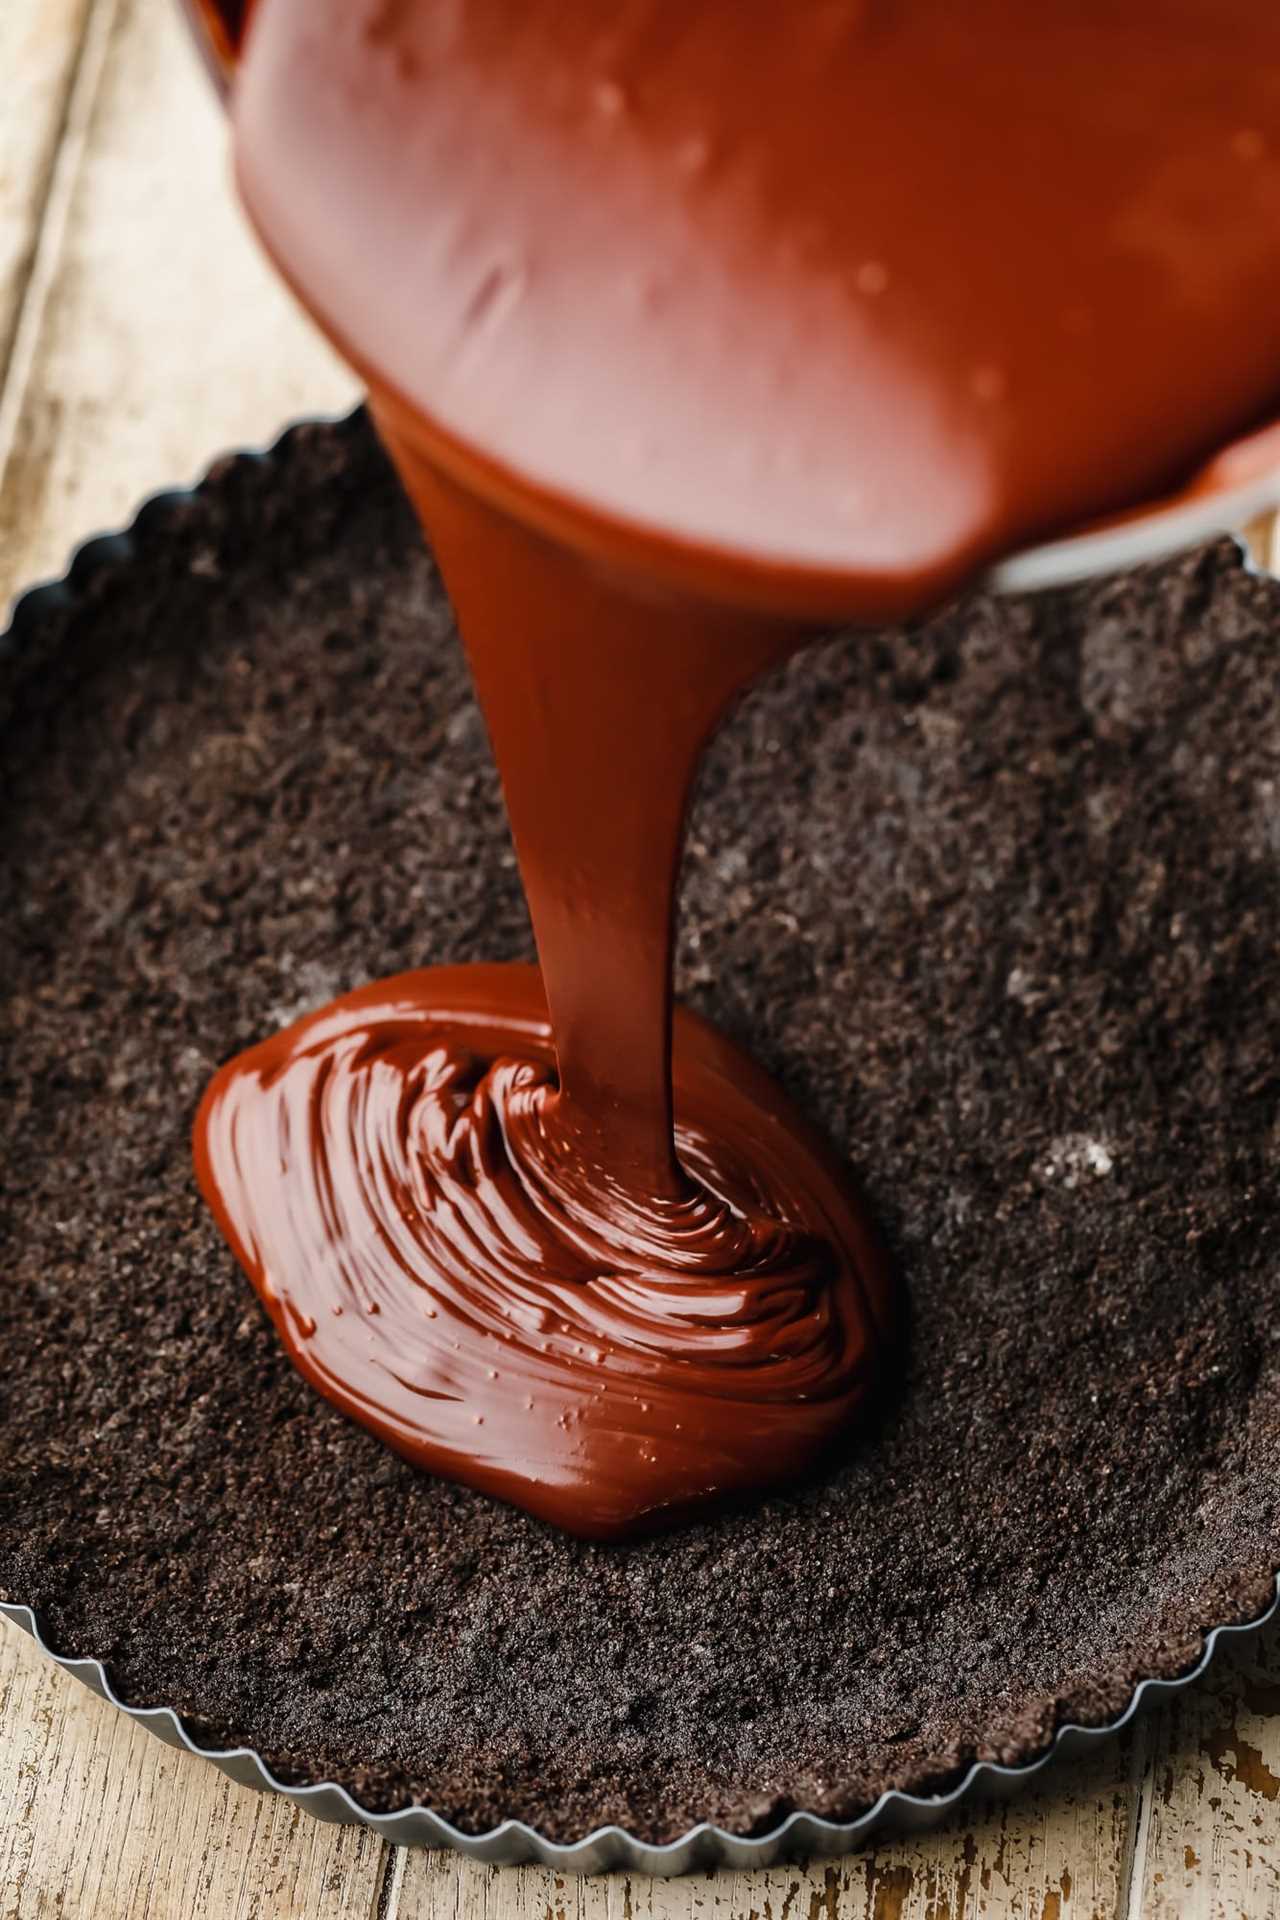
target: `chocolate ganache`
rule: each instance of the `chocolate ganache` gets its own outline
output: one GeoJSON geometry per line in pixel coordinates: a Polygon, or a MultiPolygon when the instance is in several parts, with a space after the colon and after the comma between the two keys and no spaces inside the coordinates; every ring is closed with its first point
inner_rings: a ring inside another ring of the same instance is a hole
{"type": "Polygon", "coordinates": [[[702,746],[736,693],[803,643],[820,616],[872,622],[924,610],[1012,545],[1173,486],[1227,437],[1267,419],[1280,395],[1279,19],[1257,3],[1179,0],[1136,10],[908,0],[596,4],[567,0],[257,0],[241,47],[232,103],[238,174],[249,211],[284,275],[369,383],[375,417],[442,566],[496,753],[537,942],[541,971],[431,969],[359,990],[222,1068],[197,1118],[201,1186],[300,1368],[319,1388],[424,1466],[497,1493],[577,1532],[617,1536],[805,1470],[847,1426],[873,1381],[892,1318],[884,1264],[838,1170],[777,1089],[733,1047],[671,1008],[672,914],[686,800],[702,746]]]}

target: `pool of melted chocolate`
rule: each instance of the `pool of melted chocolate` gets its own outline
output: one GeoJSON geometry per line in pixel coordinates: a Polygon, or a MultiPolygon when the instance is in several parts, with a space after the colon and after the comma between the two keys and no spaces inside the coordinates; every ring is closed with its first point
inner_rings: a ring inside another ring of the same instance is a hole
{"type": "Polygon", "coordinates": [[[871,1384],[869,1325],[888,1321],[882,1260],[847,1202],[847,1176],[768,1078],[708,1024],[684,1013],[675,1024],[676,1150],[690,1177],[686,1192],[641,1206],[566,1147],[554,1120],[560,1095],[540,975],[535,968],[475,966],[407,973],[353,992],[244,1054],[210,1086],[197,1126],[197,1167],[204,1192],[300,1371],[328,1396],[421,1466],[509,1499],[584,1536],[608,1537],[679,1518],[700,1500],[764,1488],[815,1462],[846,1427],[871,1384]],[[760,1153],[760,1114],[768,1114],[768,1154],[760,1153]],[[863,1255],[857,1268],[841,1259],[847,1245],[863,1255]]]}

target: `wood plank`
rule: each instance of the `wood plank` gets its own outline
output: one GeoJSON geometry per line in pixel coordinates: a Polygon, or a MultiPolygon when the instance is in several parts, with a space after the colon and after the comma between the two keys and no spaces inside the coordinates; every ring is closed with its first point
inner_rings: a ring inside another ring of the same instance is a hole
{"type": "Polygon", "coordinates": [[[958,1920],[981,1913],[988,1920],[1107,1920],[1121,1912],[1128,1883],[1145,1748],[1127,1738],[1056,1770],[1050,1790],[972,1812],[967,1820],[926,1836],[893,1839],[843,1859],[748,1873],[701,1874],[670,1882],[621,1873],[583,1881],[543,1868],[487,1869],[448,1853],[401,1853],[389,1884],[387,1920],[751,1920],[958,1920]]]}
{"type": "Polygon", "coordinates": [[[246,1920],[374,1920],[388,1849],[365,1828],[322,1825],[279,1798],[234,1786],[212,1767],[167,1747],[45,1659],[16,1627],[0,1624],[0,1909],[7,1920],[246,1920]]]}
{"type": "Polygon", "coordinates": [[[6,94],[4,113],[0,114],[0,388],[9,361],[15,330],[31,271],[89,11],[91,0],[41,0],[40,4],[9,5],[0,10],[0,74],[4,75],[6,94]]]}
{"type": "Polygon", "coordinates": [[[1272,512],[1258,516],[1241,531],[1255,566],[1267,571],[1275,571],[1280,560],[1280,514],[1272,512]]]}
{"type": "Polygon", "coordinates": [[[1280,1629],[1268,1629],[1247,1653],[1215,1667],[1200,1687],[1178,1698],[1164,1717],[1153,1723],[1152,1783],[1146,1844],[1130,1912],[1164,1920],[1280,1920],[1280,1629]]]}
{"type": "MultiPolygon", "coordinates": [[[[62,571],[71,542],[127,519],[141,496],[157,487],[190,480],[223,448],[267,441],[289,417],[351,405],[357,385],[276,281],[246,227],[230,189],[225,128],[171,0],[96,0],[100,57],[85,69],[83,151],[71,158],[55,259],[48,260],[27,353],[15,354],[11,389],[0,404],[0,603],[27,580],[62,571]]],[[[19,0],[24,19],[43,11],[44,0],[19,0]]]]}

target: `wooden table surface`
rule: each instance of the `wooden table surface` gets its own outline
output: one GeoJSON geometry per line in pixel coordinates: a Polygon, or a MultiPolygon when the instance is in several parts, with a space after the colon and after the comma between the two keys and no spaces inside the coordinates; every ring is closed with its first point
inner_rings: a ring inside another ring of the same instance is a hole
{"type": "MultiPolygon", "coordinates": [[[[1055,1771],[1049,1790],[985,1810],[926,1839],[888,1842],[834,1864],[658,1883],[619,1874],[581,1883],[538,1869],[478,1869],[450,1855],[392,1849],[363,1829],[321,1826],[279,1799],[234,1787],[211,1767],[164,1747],[40,1657],[18,1630],[0,1625],[0,1920],[285,1920],[289,1916],[414,1920],[589,1916],[780,1920],[1131,1919],[1138,1914],[1280,1918],[1280,1631],[1224,1658],[1205,1684],[1100,1753],[1055,1771]]],[[[191,479],[222,448],[266,442],[290,416],[347,407],[353,382],[284,297],[254,251],[229,194],[223,129],[167,0],[0,0],[0,602],[25,583],[61,570],[74,541],[123,520],[147,490],[191,479]]]]}

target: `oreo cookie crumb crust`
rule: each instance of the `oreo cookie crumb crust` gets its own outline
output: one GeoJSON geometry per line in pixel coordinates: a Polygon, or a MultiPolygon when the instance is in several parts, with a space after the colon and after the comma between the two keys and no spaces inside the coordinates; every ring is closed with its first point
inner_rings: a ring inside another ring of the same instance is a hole
{"type": "Polygon", "coordinates": [[[293,1371],[195,1192],[188,1149],[193,1107],[217,1062],[348,986],[416,964],[531,957],[531,942],[495,775],[438,578],[366,424],[300,430],[268,459],[224,462],[195,499],[145,512],[128,547],[79,570],[71,596],[22,618],[22,644],[0,668],[0,1024],[0,1597],[33,1605],[60,1653],[101,1657],[125,1699],[173,1706],[202,1744],[250,1744],[288,1781],[338,1780],[372,1810],[419,1800],[471,1831],[514,1815],[565,1841],[607,1821],[664,1841],[701,1819],[761,1831],[794,1807],[848,1819],[886,1788],[941,1790],[974,1759],[1029,1760],[1063,1721],[1114,1717],[1140,1678],[1186,1670],[1207,1626],[1260,1612],[1280,1561],[1280,884],[1280,724],[1275,665],[1280,586],[1249,575],[1229,545],[1096,587],[1019,602],[973,601],[913,634],[843,635],[806,652],[747,698],[708,756],[689,833],[678,990],[751,1047],[852,1161],[894,1255],[910,1318],[901,1374],[846,1458],[806,1488],[637,1546],[596,1548],[409,1468],[313,1394],[293,1371]]]}

